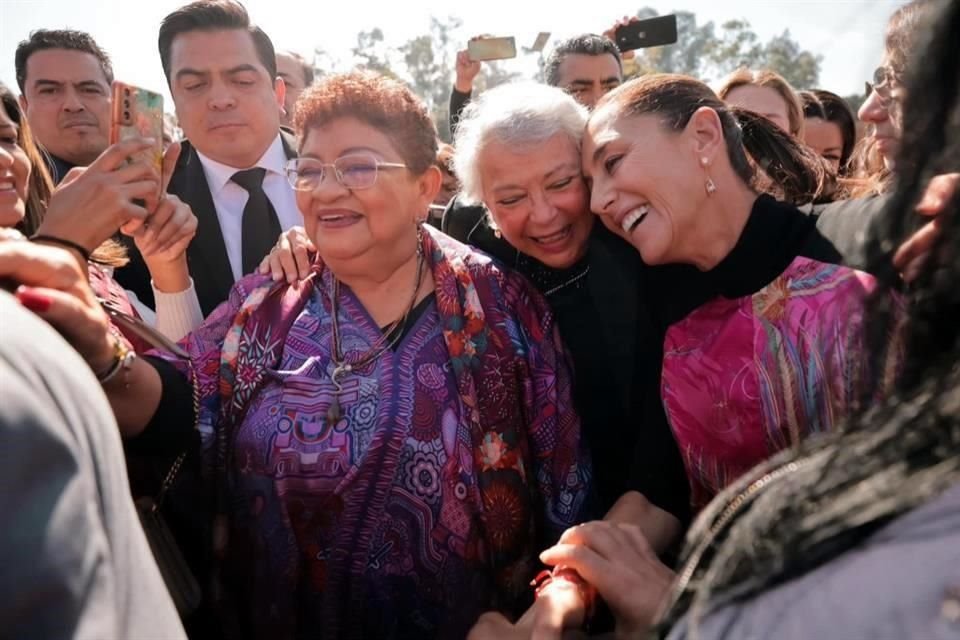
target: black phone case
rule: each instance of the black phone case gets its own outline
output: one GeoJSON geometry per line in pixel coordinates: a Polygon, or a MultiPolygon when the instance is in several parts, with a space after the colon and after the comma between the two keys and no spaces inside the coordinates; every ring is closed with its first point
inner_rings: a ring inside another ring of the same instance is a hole
{"type": "Polygon", "coordinates": [[[618,28],[615,33],[616,44],[621,51],[627,51],[676,43],[678,38],[676,15],[669,15],[643,20],[618,28]]]}

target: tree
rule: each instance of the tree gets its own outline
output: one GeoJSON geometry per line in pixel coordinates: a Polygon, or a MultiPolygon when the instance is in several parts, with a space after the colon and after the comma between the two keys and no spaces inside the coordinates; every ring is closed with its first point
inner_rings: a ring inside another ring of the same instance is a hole
{"type": "MultiPolygon", "coordinates": [[[[398,61],[402,61],[402,67],[397,65],[397,76],[409,82],[413,91],[424,100],[431,112],[441,139],[449,142],[449,96],[454,79],[456,54],[461,45],[462,20],[448,16],[444,21],[431,16],[430,33],[413,38],[397,48],[398,61]]],[[[515,79],[517,74],[507,71],[495,63],[485,63],[475,83],[475,90],[482,91],[515,79]]]]}
{"type": "MultiPolygon", "coordinates": [[[[748,21],[740,19],[729,20],[717,26],[712,21],[700,25],[694,13],[683,11],[676,12],[679,39],[676,44],[637,52],[636,74],[656,71],[689,75],[710,83],[716,82],[739,67],[771,69],[781,74],[798,90],[817,86],[822,57],[805,50],[786,31],[764,43],[760,42],[748,21]]],[[[647,18],[659,15],[653,8],[644,8],[637,13],[638,17],[647,18]]]]}
{"type": "Polygon", "coordinates": [[[379,28],[375,28],[369,31],[362,31],[357,34],[357,44],[351,50],[354,61],[354,66],[384,74],[393,77],[397,77],[391,69],[390,58],[391,50],[384,44],[384,32],[379,28]]]}

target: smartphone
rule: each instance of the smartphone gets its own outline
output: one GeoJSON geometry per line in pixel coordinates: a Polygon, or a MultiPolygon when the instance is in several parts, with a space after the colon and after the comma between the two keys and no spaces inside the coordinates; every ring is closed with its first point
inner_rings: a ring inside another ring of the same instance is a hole
{"type": "Polygon", "coordinates": [[[517,55],[516,46],[514,37],[499,37],[497,38],[485,38],[473,40],[468,43],[468,54],[470,59],[474,61],[483,61],[507,59],[515,58],[517,55]]]}
{"type": "Polygon", "coordinates": [[[549,32],[539,32],[539,33],[530,49],[531,52],[542,52],[544,49],[550,37],[551,33],[549,32]]]}
{"type": "Polygon", "coordinates": [[[621,52],[676,43],[678,39],[676,15],[668,15],[643,20],[619,27],[615,32],[615,41],[621,52]]]}
{"type": "Polygon", "coordinates": [[[163,147],[163,124],[164,116],[162,95],[133,85],[114,81],[112,95],[112,113],[110,135],[111,144],[135,137],[144,138],[152,138],[155,142],[154,146],[131,157],[127,162],[132,163],[140,162],[153,166],[160,176],[162,169],[163,147]]]}

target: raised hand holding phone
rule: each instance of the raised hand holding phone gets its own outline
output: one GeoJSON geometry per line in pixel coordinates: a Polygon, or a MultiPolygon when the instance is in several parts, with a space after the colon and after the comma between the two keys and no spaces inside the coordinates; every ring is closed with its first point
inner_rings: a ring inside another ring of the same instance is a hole
{"type": "Polygon", "coordinates": [[[161,180],[157,168],[141,163],[129,164],[128,159],[132,156],[150,149],[156,141],[137,138],[113,144],[88,167],[72,169],[53,193],[37,234],[73,241],[91,252],[116,233],[122,226],[132,233],[149,214],[143,202],[151,197],[155,202],[161,180]]]}
{"type": "MultiPolygon", "coordinates": [[[[160,94],[126,83],[115,81],[112,88],[112,111],[110,137],[111,144],[130,139],[148,139],[155,142],[149,147],[131,156],[128,161],[131,164],[141,163],[152,167],[162,176],[163,142],[163,99],[160,94]]],[[[147,206],[150,211],[156,206],[161,190],[159,189],[153,198],[148,199],[147,206]]]]}
{"type": "Polygon", "coordinates": [[[468,44],[467,50],[470,59],[474,61],[486,61],[516,58],[517,54],[515,39],[514,37],[483,37],[472,39],[468,44]]]}

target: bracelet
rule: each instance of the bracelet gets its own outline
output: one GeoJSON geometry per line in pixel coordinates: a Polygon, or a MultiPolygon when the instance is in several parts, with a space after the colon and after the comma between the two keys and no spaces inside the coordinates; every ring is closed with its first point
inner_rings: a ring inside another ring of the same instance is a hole
{"type": "Polygon", "coordinates": [[[83,258],[85,262],[89,261],[91,257],[91,252],[81,245],[72,241],[52,236],[40,234],[38,234],[31,237],[31,241],[37,241],[44,242],[55,245],[78,252],[83,258]]]}
{"type": "Polygon", "coordinates": [[[123,340],[114,336],[114,358],[111,364],[106,371],[95,373],[97,380],[103,385],[107,383],[115,377],[122,371],[127,371],[131,368],[136,357],[136,353],[127,347],[123,340]]]}
{"type": "Polygon", "coordinates": [[[542,591],[550,584],[555,581],[565,581],[576,586],[585,608],[584,620],[588,621],[594,614],[597,594],[596,588],[585,581],[576,570],[559,564],[552,571],[543,569],[529,584],[535,588],[535,599],[540,597],[542,591]]]}

